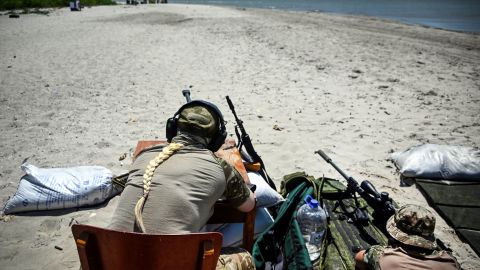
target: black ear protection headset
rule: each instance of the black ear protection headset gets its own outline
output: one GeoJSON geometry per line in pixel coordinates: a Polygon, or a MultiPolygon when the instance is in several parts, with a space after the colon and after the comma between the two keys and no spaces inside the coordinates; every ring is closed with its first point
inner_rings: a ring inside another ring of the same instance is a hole
{"type": "Polygon", "coordinates": [[[220,111],[215,105],[209,102],[201,100],[194,100],[185,104],[175,113],[173,117],[169,118],[166,125],[166,137],[169,143],[177,135],[178,123],[179,114],[185,109],[189,107],[197,106],[201,106],[206,108],[212,112],[219,118],[215,120],[217,120],[218,124],[218,130],[213,136],[207,148],[212,151],[215,152],[223,145],[227,136],[227,133],[222,113],[220,111]]]}

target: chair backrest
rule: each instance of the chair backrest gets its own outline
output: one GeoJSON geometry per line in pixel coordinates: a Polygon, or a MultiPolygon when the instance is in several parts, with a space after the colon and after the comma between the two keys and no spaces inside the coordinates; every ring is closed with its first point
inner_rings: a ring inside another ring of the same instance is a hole
{"type": "MultiPolygon", "coordinates": [[[[234,209],[222,203],[216,203],[213,216],[208,220],[207,224],[239,223],[243,223],[243,238],[242,247],[246,250],[251,253],[252,251],[254,240],[254,235],[255,219],[256,213],[255,208],[251,211],[247,213],[242,212],[236,209],[234,209]]],[[[141,153],[148,148],[159,144],[166,143],[166,141],[156,140],[144,140],[138,142],[133,155],[133,161],[141,153]]]]}
{"type": "Polygon", "coordinates": [[[150,269],[215,269],[220,253],[223,236],[216,232],[183,234],[173,235],[148,234],[116,231],[87,225],[73,225],[72,230],[79,254],[81,265],[83,270],[97,270],[150,269]]]}
{"type": "Polygon", "coordinates": [[[135,160],[138,155],[148,148],[156,145],[168,143],[167,142],[166,140],[141,140],[139,141],[138,141],[134,151],[132,155],[132,159],[135,160]]]}

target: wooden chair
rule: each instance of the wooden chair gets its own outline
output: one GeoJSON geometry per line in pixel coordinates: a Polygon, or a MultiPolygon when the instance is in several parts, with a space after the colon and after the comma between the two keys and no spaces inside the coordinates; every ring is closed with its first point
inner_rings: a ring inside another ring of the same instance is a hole
{"type": "Polygon", "coordinates": [[[89,270],[166,269],[194,269],[211,270],[215,269],[220,253],[223,236],[219,233],[215,232],[174,235],[148,234],[117,231],[95,227],[87,225],[73,225],[72,230],[79,254],[82,270],[89,270]]]}
{"type": "MultiPolygon", "coordinates": [[[[252,251],[254,240],[255,214],[255,208],[251,211],[247,213],[242,212],[238,210],[227,206],[226,204],[218,202],[215,206],[213,215],[206,224],[240,223],[243,223],[243,236],[242,247],[246,250],[251,253],[252,251]]],[[[138,141],[137,145],[133,154],[133,161],[141,153],[148,148],[159,144],[166,143],[166,141],[156,140],[152,140],[148,141],[144,140],[145,141],[138,141]]]]}

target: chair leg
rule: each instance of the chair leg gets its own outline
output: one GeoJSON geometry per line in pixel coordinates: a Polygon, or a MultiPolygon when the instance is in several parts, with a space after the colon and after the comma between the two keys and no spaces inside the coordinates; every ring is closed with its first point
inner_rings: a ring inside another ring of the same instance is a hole
{"type": "Polygon", "coordinates": [[[256,209],[253,209],[253,210],[247,213],[246,214],[245,218],[245,222],[243,226],[243,240],[244,238],[243,248],[249,252],[250,253],[252,252],[254,241],[255,218],[256,216],[256,209]]]}
{"type": "Polygon", "coordinates": [[[215,252],[216,252],[214,248],[214,244],[212,240],[204,240],[202,244],[203,247],[200,251],[200,266],[198,269],[204,270],[205,269],[214,269],[216,265],[217,262],[213,260],[215,252]]]}
{"type": "Polygon", "coordinates": [[[99,260],[100,253],[98,255],[98,250],[95,243],[95,237],[87,232],[85,231],[80,234],[80,235],[76,240],[76,244],[80,259],[81,267],[82,270],[90,270],[103,269],[99,260]]]}

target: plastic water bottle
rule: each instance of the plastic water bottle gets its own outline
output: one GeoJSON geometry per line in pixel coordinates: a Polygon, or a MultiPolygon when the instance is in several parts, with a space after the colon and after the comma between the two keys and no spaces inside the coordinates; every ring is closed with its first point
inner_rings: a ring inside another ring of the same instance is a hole
{"type": "Polygon", "coordinates": [[[302,233],[311,261],[315,261],[319,258],[321,246],[327,226],[327,219],[326,214],[322,207],[319,206],[319,202],[311,197],[310,195],[307,195],[304,200],[305,200],[306,204],[300,207],[297,213],[297,220],[300,226],[302,233]]]}

